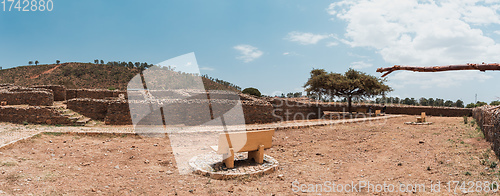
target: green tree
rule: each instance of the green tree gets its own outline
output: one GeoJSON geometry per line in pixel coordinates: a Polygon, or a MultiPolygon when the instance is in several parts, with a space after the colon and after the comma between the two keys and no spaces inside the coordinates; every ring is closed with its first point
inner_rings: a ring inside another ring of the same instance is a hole
{"type": "Polygon", "coordinates": [[[493,101],[488,105],[496,106],[500,105],[500,100],[496,100],[498,101],[493,101]]]}
{"type": "Polygon", "coordinates": [[[255,88],[251,87],[247,88],[245,88],[242,92],[242,93],[252,95],[259,97],[261,97],[261,94],[259,90],[255,88]]]}
{"type": "Polygon", "coordinates": [[[450,100],[448,100],[444,102],[444,106],[447,107],[452,107],[456,104],[452,101],[450,100]]]}
{"type": "Polygon", "coordinates": [[[60,60],[56,60],[56,64],[60,64],[60,60]]]}
{"type": "Polygon", "coordinates": [[[435,100],[433,98],[429,98],[428,101],[428,105],[431,106],[435,106],[435,100]]]}
{"type": "Polygon", "coordinates": [[[467,108],[482,107],[480,106],[489,105],[485,102],[477,101],[475,104],[473,103],[468,104],[466,107],[467,108]]]}
{"type": "Polygon", "coordinates": [[[29,61],[28,64],[31,65],[33,64],[33,61],[29,61]]]}
{"type": "Polygon", "coordinates": [[[480,107],[485,105],[489,105],[485,102],[477,101],[476,106],[476,107],[480,107]]]}
{"type": "Polygon", "coordinates": [[[463,101],[459,99],[459,101],[458,99],[455,103],[455,106],[460,108],[464,108],[464,102],[463,101]]]}
{"type": "Polygon", "coordinates": [[[102,60],[100,60],[100,64],[104,64],[104,61],[102,60]]]}
{"type": "Polygon", "coordinates": [[[375,96],[382,95],[393,90],[390,87],[384,84],[385,80],[377,78],[362,72],[350,69],[343,74],[329,72],[328,74],[324,69],[313,69],[310,73],[310,77],[304,86],[305,90],[308,94],[315,93],[320,97],[323,95],[330,96],[331,98],[338,97],[343,97],[347,99],[348,105],[348,111],[351,112],[352,104],[353,99],[371,98],[375,96]]]}
{"type": "Polygon", "coordinates": [[[399,97],[395,97],[394,99],[394,103],[400,104],[401,100],[399,97]]]}
{"type": "Polygon", "coordinates": [[[417,105],[418,104],[416,99],[415,98],[411,98],[410,101],[410,105],[417,105]]]}
{"type": "Polygon", "coordinates": [[[428,106],[429,104],[428,100],[426,98],[422,97],[419,99],[419,101],[420,105],[424,106],[428,106]]]}
{"type": "Polygon", "coordinates": [[[444,106],[445,104],[443,103],[445,103],[444,99],[442,99],[436,98],[435,103],[434,105],[437,106],[444,106]]]}
{"type": "Polygon", "coordinates": [[[35,62],[35,65],[38,65],[39,61],[37,59],[35,62]]]}

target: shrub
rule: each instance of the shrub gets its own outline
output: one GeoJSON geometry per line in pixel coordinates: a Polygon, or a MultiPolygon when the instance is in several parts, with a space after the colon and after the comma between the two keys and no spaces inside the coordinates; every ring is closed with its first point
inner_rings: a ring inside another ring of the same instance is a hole
{"type": "Polygon", "coordinates": [[[498,101],[493,101],[488,105],[496,106],[500,105],[500,100],[496,100],[498,101]]]}
{"type": "Polygon", "coordinates": [[[259,97],[261,97],[261,94],[259,90],[255,88],[251,87],[249,88],[245,88],[242,92],[242,93],[252,95],[259,97]]]}
{"type": "Polygon", "coordinates": [[[114,87],[109,87],[108,90],[116,90],[116,88],[114,87]]]}

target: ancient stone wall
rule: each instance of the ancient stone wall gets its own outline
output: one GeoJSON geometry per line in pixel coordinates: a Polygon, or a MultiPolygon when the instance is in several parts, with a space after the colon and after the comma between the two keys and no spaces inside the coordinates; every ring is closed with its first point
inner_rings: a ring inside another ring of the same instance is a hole
{"type": "Polygon", "coordinates": [[[75,99],[71,99],[67,101],[67,108],[72,110],[92,119],[104,121],[106,117],[108,109],[109,102],[108,100],[100,99],[81,98],[77,98],[75,99]]]}
{"type": "Polygon", "coordinates": [[[132,123],[128,102],[124,100],[114,100],[112,101],[108,101],[108,105],[106,114],[105,119],[105,124],[110,125],[131,125],[132,123]]]}
{"type": "Polygon", "coordinates": [[[273,115],[274,108],[273,108],[272,104],[266,103],[261,103],[252,101],[248,101],[242,100],[242,106],[245,120],[245,124],[252,124],[259,123],[259,124],[276,122],[278,119],[274,116],[273,115]]]}
{"type": "MultiPolygon", "coordinates": [[[[408,106],[400,105],[402,106],[392,105],[387,105],[386,112],[388,114],[398,114],[415,115],[419,115],[425,111],[426,115],[435,116],[458,117],[465,116],[472,116],[472,109],[468,108],[439,107],[423,106],[408,106]]],[[[318,104],[321,108],[321,110],[325,111],[348,112],[347,105],[348,104],[337,103],[333,104],[318,104]]],[[[356,111],[359,108],[363,108],[367,110],[371,105],[373,110],[382,110],[383,106],[376,104],[353,104],[352,111],[356,111]]]]}
{"type": "MultiPolygon", "coordinates": [[[[149,125],[160,125],[164,122],[161,118],[161,112],[166,117],[165,121],[167,125],[179,124],[192,125],[198,125],[203,124],[211,120],[212,115],[216,118],[225,112],[229,111],[236,105],[237,101],[231,97],[231,99],[225,99],[230,95],[218,94],[219,99],[211,99],[210,102],[206,99],[161,99],[153,102],[141,101],[134,101],[132,105],[133,110],[149,109],[143,113],[148,113],[151,106],[155,111],[141,121],[140,124],[149,125]],[[212,113],[210,113],[210,106],[212,106],[212,113]]],[[[246,124],[262,123],[269,123],[283,121],[317,119],[322,117],[324,111],[347,111],[346,104],[309,104],[292,100],[273,98],[265,100],[242,96],[241,105],[244,115],[244,120],[246,124]]],[[[104,120],[106,124],[115,125],[119,125],[132,124],[128,101],[119,99],[101,99],[80,98],[76,99],[68,100],[68,108],[73,110],[93,119],[100,120],[104,120]]],[[[467,116],[471,115],[472,109],[457,108],[410,106],[387,106],[386,113],[391,114],[398,114],[419,115],[424,111],[427,115],[436,116],[467,116]]],[[[241,119],[236,115],[226,115],[225,119],[227,123],[237,122],[241,123],[241,119]],[[230,118],[236,116],[235,119],[230,118]]],[[[368,108],[370,105],[353,105],[353,112],[358,108],[368,108]]],[[[377,105],[372,105],[373,110],[381,110],[383,106],[377,105]]],[[[166,96],[172,96],[173,94],[162,91],[157,91],[166,96]]],[[[189,97],[205,96],[201,93],[198,95],[190,94],[191,96],[185,95],[189,97]]]]}
{"type": "Polygon", "coordinates": [[[116,90],[96,89],[67,89],[66,92],[66,99],[83,98],[99,99],[103,99],[109,97],[119,97],[120,94],[124,94],[125,97],[127,97],[127,91],[116,90]]]}
{"type": "Polygon", "coordinates": [[[70,125],[74,123],[67,118],[68,117],[63,117],[55,108],[49,107],[42,107],[34,106],[24,107],[4,106],[0,106],[0,119],[2,122],[23,123],[43,124],[58,125],[56,124],[65,125],[70,125]]]}
{"type": "Polygon", "coordinates": [[[484,135],[486,140],[492,143],[492,148],[496,155],[500,157],[500,108],[491,106],[482,106],[484,107],[475,108],[473,111],[473,116],[476,120],[477,124],[481,129],[484,135]]]}
{"type": "Polygon", "coordinates": [[[275,98],[271,102],[273,106],[274,115],[277,121],[282,121],[305,120],[309,120],[321,118],[323,113],[318,105],[311,104],[307,104],[291,100],[275,98]]]}
{"type": "Polygon", "coordinates": [[[31,87],[34,88],[48,89],[52,90],[54,97],[54,101],[65,101],[66,99],[66,89],[64,86],[60,85],[39,85],[31,87]]]}
{"type": "Polygon", "coordinates": [[[0,91],[0,101],[4,101],[7,102],[7,105],[25,105],[25,104],[33,106],[49,106],[53,105],[54,99],[53,95],[52,90],[48,89],[23,88],[10,88],[12,89],[4,90],[0,91]]]}

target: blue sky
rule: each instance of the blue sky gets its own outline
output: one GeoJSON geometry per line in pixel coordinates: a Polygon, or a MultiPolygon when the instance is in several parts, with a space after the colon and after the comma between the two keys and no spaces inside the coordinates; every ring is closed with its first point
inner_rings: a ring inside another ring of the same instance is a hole
{"type": "MultiPolygon", "coordinates": [[[[106,61],[136,61],[152,63],[159,63],[171,58],[191,52],[196,54],[201,73],[235,83],[243,88],[256,87],[267,95],[301,91],[312,68],[322,68],[329,71],[342,73],[351,67],[373,75],[380,76],[375,70],[379,67],[387,67],[396,64],[423,66],[488,62],[493,63],[500,62],[500,4],[498,0],[421,1],[413,0],[390,1],[382,0],[323,1],[275,0],[225,0],[215,1],[187,0],[179,1],[167,0],[135,1],[131,0],[111,1],[85,0],[73,1],[53,0],[54,8],[51,12],[36,12],[0,11],[0,64],[4,69],[27,64],[31,60],[37,60],[41,63],[52,63],[58,59],[64,62],[90,62],[97,58],[106,61]]],[[[438,73],[417,73],[400,71],[387,76],[389,83],[395,90],[389,96],[412,97],[434,97],[454,100],[461,99],[468,103],[473,101],[477,92],[479,100],[490,102],[500,97],[499,72],[487,72],[469,71],[438,73]]]]}

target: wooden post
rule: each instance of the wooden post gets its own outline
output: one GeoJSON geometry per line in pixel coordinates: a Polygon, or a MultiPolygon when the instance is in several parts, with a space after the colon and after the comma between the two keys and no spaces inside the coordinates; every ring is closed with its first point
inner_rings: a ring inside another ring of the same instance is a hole
{"type": "Polygon", "coordinates": [[[224,159],[223,161],[227,168],[231,169],[234,168],[234,152],[233,148],[229,148],[229,152],[223,155],[223,159],[224,159]]]}
{"type": "Polygon", "coordinates": [[[264,163],[263,162],[264,156],[264,145],[259,145],[259,146],[258,150],[254,151],[249,151],[248,154],[248,159],[254,159],[254,161],[260,164],[264,163]]]}

